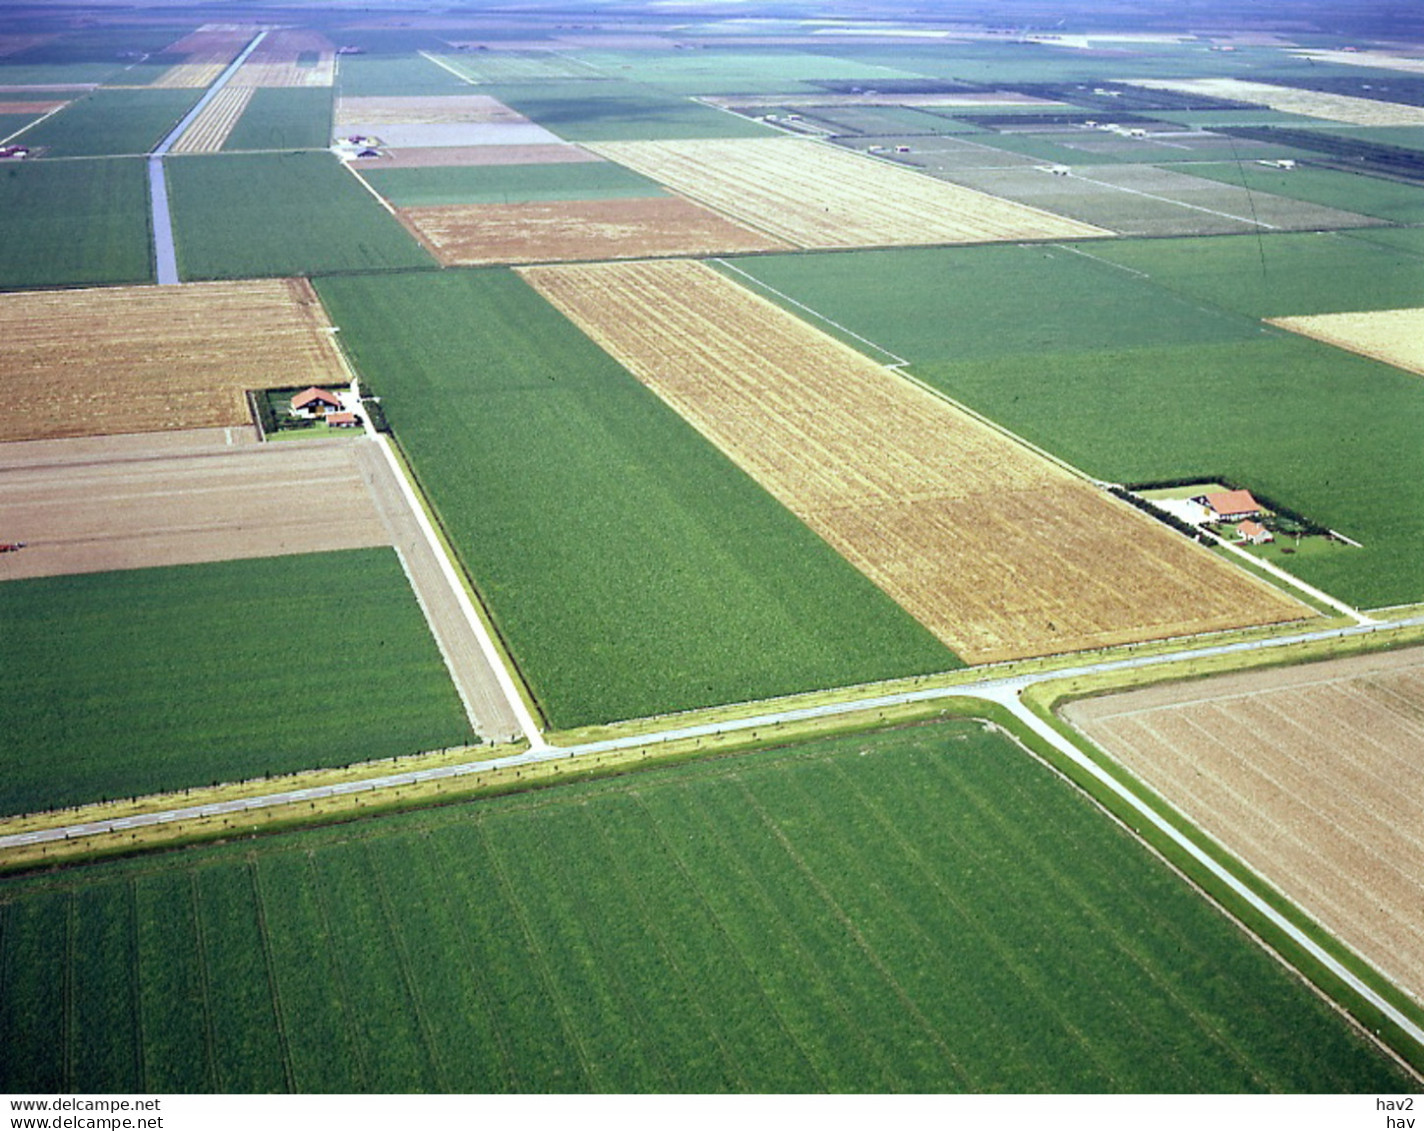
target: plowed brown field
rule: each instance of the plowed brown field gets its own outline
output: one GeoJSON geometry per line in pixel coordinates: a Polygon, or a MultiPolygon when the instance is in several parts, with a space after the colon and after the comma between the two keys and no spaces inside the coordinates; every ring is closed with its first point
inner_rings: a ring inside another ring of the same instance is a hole
{"type": "Polygon", "coordinates": [[[672,196],[651,198],[439,206],[402,209],[399,214],[439,260],[448,266],[623,258],[663,255],[708,255],[757,250],[788,250],[787,243],[751,230],[682,198],[672,196]]]}
{"type": "Polygon", "coordinates": [[[1267,319],[1270,323],[1292,331],[1386,363],[1424,375],[1424,307],[1392,310],[1342,313],[1267,319]]]}
{"type": "Polygon", "coordinates": [[[699,263],[671,261],[530,268],[521,272],[543,295],[965,660],[977,663],[1304,617],[1308,610],[948,404],[699,263]]]}
{"type": "Polygon", "coordinates": [[[1424,650],[1411,650],[1150,688],[1070,704],[1063,713],[1124,766],[1418,1000],[1424,996],[1424,784],[1424,650]]]}
{"type": "Polygon", "coordinates": [[[1168,80],[1134,79],[1119,81],[1146,88],[1198,94],[1267,106],[1275,110],[1344,123],[1366,126],[1414,125],[1424,124],[1424,107],[1229,78],[1168,80]]]}
{"type": "Polygon", "coordinates": [[[345,383],[349,379],[316,295],[304,280],[272,280],[3,294],[0,303],[0,441],[182,429],[248,423],[245,389],[291,385],[345,383]]]}
{"type": "Polygon", "coordinates": [[[805,248],[971,243],[1001,240],[1077,238],[1110,235],[1110,231],[943,181],[814,141],[794,138],[589,143],[588,148],[726,214],[805,248]]]}

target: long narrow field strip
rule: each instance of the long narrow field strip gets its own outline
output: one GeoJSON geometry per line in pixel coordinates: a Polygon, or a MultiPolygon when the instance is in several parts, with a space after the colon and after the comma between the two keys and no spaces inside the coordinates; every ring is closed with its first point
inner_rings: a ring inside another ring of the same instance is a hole
{"type": "Polygon", "coordinates": [[[4,540],[25,543],[23,551],[0,555],[0,580],[215,561],[384,545],[391,540],[370,498],[357,457],[358,441],[323,444],[254,444],[250,435],[233,436],[220,429],[168,434],[174,442],[160,446],[144,435],[10,444],[0,448],[0,510],[4,515],[4,540]]]}
{"type": "Polygon", "coordinates": [[[522,273],[541,293],[961,657],[985,662],[1298,618],[1305,609],[1235,570],[1199,548],[700,263],[668,262],[532,268],[522,273]]]}
{"type": "Polygon", "coordinates": [[[23,293],[0,295],[0,338],[7,344],[0,354],[0,441],[166,430],[244,424],[249,420],[243,390],[276,386],[339,383],[349,380],[321,305],[306,280],[279,280],[23,293]]]}
{"type": "Polygon", "coordinates": [[[1424,125],[1424,107],[1230,78],[1205,78],[1201,79],[1128,79],[1119,81],[1144,88],[1202,95],[1263,105],[1275,110],[1360,126],[1424,125]]]}
{"type": "Polygon", "coordinates": [[[1071,704],[1064,713],[1117,760],[1418,1000],[1424,993],[1424,841],[1418,815],[1424,808],[1424,653],[1418,649],[1129,692],[1071,704]]]}
{"type": "Polygon", "coordinates": [[[211,84],[254,37],[258,29],[249,26],[229,25],[206,25],[169,46],[163,54],[184,56],[183,61],[172,66],[151,84],[156,88],[204,88],[211,84]]]}
{"type": "Polygon", "coordinates": [[[403,208],[399,213],[443,264],[468,266],[574,260],[600,260],[665,255],[715,255],[744,251],[789,250],[789,245],[761,231],[754,230],[679,196],[543,201],[512,204],[451,205],[403,208]]]}
{"type": "Polygon", "coordinates": [[[683,140],[589,144],[589,148],[702,203],[804,248],[985,242],[1000,240],[1071,238],[1111,235],[1111,231],[928,177],[889,164],[802,138],[683,140]]]}
{"type": "Polygon", "coordinates": [[[1391,310],[1337,313],[1267,319],[1269,323],[1303,335],[1424,376],[1424,307],[1391,310]]]}
{"type": "Polygon", "coordinates": [[[1289,54],[1318,63],[1385,69],[1424,75],[1424,58],[1397,54],[1386,51],[1369,49],[1363,50],[1311,49],[1290,50],[1289,54]]]}
{"type": "Polygon", "coordinates": [[[169,151],[174,154],[195,153],[212,153],[220,150],[250,102],[255,88],[234,86],[230,84],[216,94],[171,147],[169,151]]]}
{"type": "Polygon", "coordinates": [[[482,145],[407,147],[384,152],[379,168],[386,169],[502,165],[580,163],[603,163],[603,159],[579,147],[564,142],[526,145],[486,144],[482,145]]]}
{"type": "Polygon", "coordinates": [[[0,882],[1,1087],[11,1094],[293,1090],[301,1092],[670,1092],[1407,1093],[1411,1078],[1129,836],[1002,735],[971,721],[842,739],[493,801],[0,882]]]}
{"type": "Polygon", "coordinates": [[[397,96],[366,96],[342,97],[337,104],[335,123],[338,129],[344,130],[358,127],[376,131],[382,126],[412,124],[436,125],[473,124],[528,124],[530,119],[488,95],[464,94],[460,95],[397,96]]]}
{"type": "Polygon", "coordinates": [[[333,85],[335,74],[335,48],[331,41],[320,33],[295,29],[271,30],[263,41],[231,78],[230,85],[241,87],[281,88],[292,87],[329,87],[333,85]]]}

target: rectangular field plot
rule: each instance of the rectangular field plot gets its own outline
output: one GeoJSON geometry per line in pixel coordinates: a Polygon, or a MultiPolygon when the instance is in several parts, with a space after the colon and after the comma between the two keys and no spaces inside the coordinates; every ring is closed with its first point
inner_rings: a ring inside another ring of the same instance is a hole
{"type": "Polygon", "coordinates": [[[235,86],[259,88],[295,88],[312,87],[329,88],[333,85],[335,69],[335,48],[330,39],[318,32],[292,28],[271,30],[230,80],[235,86]]]}
{"type": "Polygon", "coordinates": [[[448,146],[407,148],[382,151],[379,165],[360,165],[362,172],[404,169],[531,164],[535,165],[587,163],[596,164],[607,163],[596,155],[571,144],[561,142],[556,144],[448,146]]]}
{"type": "Polygon", "coordinates": [[[1424,221],[1424,186],[1331,169],[1298,167],[1291,170],[1274,169],[1251,163],[1193,164],[1190,175],[1249,187],[1257,201],[1265,193],[1297,199],[1399,223],[1416,224],[1424,221]]]}
{"type": "Polygon", "coordinates": [[[564,140],[577,142],[682,138],[736,138],[773,136],[771,128],[647,85],[612,79],[593,82],[501,83],[488,87],[488,92],[564,140]]]}
{"type": "Polygon", "coordinates": [[[1275,110],[1359,126],[1395,126],[1424,124],[1424,107],[1310,90],[1240,79],[1204,78],[1163,80],[1147,79],[1119,80],[1133,85],[1153,89],[1202,94],[1212,97],[1259,104],[1275,110]]]}
{"type": "Polygon", "coordinates": [[[524,274],[547,298],[957,654],[972,662],[987,662],[1301,617],[1303,607],[1226,567],[1211,555],[926,392],[698,263],[666,263],[533,268],[524,274]]]}
{"type": "Polygon", "coordinates": [[[679,196],[540,201],[517,204],[456,205],[403,208],[400,214],[443,264],[464,266],[567,260],[592,260],[664,255],[713,255],[748,251],[787,250],[788,243],[743,225],[679,196]]]}
{"type": "Polygon", "coordinates": [[[387,200],[399,208],[422,206],[460,204],[511,204],[547,201],[592,200],[658,197],[666,194],[656,183],[614,163],[597,160],[546,164],[516,163],[496,165],[433,167],[415,169],[361,168],[363,178],[387,200]]]}
{"type": "Polygon", "coordinates": [[[506,271],[449,272],[321,279],[317,284],[363,376],[381,395],[389,419],[528,683],[554,727],[569,727],[958,667],[952,654],[517,278],[506,271]]]}
{"type": "Polygon", "coordinates": [[[1424,376],[1424,307],[1410,309],[1326,314],[1270,319],[1271,324],[1424,376]]]}
{"type": "Polygon", "coordinates": [[[155,147],[197,101],[201,92],[193,89],[99,89],[80,98],[25,133],[24,143],[32,147],[44,147],[46,157],[114,156],[146,154],[155,147]]]}
{"type": "Polygon", "coordinates": [[[222,144],[223,151],[251,150],[306,149],[326,148],[331,138],[332,95],[329,87],[310,88],[254,88],[245,110],[235,123],[222,144]]]}
{"type": "Polygon", "coordinates": [[[148,185],[143,160],[136,158],[83,161],[29,162],[8,166],[0,178],[0,215],[24,237],[0,240],[0,288],[79,286],[113,283],[143,283],[153,279],[149,225],[148,185]]]}
{"type": "Polygon", "coordinates": [[[236,279],[280,275],[307,275],[319,272],[430,266],[434,263],[407,230],[328,152],[285,152],[278,154],[227,154],[188,156],[169,161],[166,166],[179,265],[183,279],[236,279]]]}
{"type": "Polygon", "coordinates": [[[1424,995],[1424,928],[1417,911],[1424,896],[1424,843],[1415,817],[1424,802],[1424,654],[1416,649],[1109,695],[1068,705],[1064,714],[1120,763],[1413,997],[1424,995]]]}
{"type": "Polygon", "coordinates": [[[953,722],[890,734],[831,741],[516,797],[350,826],[0,882],[0,967],[6,970],[0,1084],[12,1093],[290,1088],[304,1092],[1319,1092],[1405,1093],[1413,1079],[1124,832],[1004,737],[973,723],[953,722]]]}
{"type": "Polygon", "coordinates": [[[8,662],[0,688],[0,716],[6,720],[7,740],[0,755],[0,812],[17,813],[416,752],[471,740],[459,700],[394,551],[377,548],[5,582],[0,585],[0,616],[8,662]]]}
{"type": "Polygon", "coordinates": [[[181,429],[248,424],[245,389],[290,385],[344,383],[348,380],[321,306],[305,280],[274,280],[167,287],[115,288],[0,295],[0,332],[8,346],[0,357],[0,441],[181,429]]]}
{"type": "Polygon", "coordinates": [[[949,243],[1018,239],[1067,238],[1112,234],[1106,230],[928,178],[819,143],[797,139],[778,138],[762,140],[635,142],[590,145],[596,152],[729,215],[760,227],[800,247],[823,248],[868,245],[949,243]]]}
{"type": "Polygon", "coordinates": [[[354,443],[256,445],[248,434],[213,428],[156,437],[133,435],[89,439],[22,442],[0,446],[0,501],[3,505],[7,540],[24,543],[24,550],[0,557],[0,580],[5,580],[375,546],[390,541],[367,492],[354,443]],[[316,507],[293,506],[293,499],[305,494],[323,501],[316,507]]]}

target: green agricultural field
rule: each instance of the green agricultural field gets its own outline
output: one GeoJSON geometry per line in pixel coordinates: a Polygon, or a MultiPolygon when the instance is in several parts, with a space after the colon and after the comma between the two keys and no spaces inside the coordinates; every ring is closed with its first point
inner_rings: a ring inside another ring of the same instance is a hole
{"type": "Polygon", "coordinates": [[[325,149],[331,142],[332,94],[330,88],[272,88],[255,90],[251,101],[222,147],[224,151],[255,150],[325,149]]]}
{"type": "Polygon", "coordinates": [[[1407,1092],[1410,1078],[1256,944],[1070,787],[1001,736],[968,721],[830,741],[489,802],[0,884],[1,1088],[10,1093],[247,1091],[372,1092],[1407,1092]]]}
{"type": "Polygon", "coordinates": [[[166,162],[180,274],[185,280],[303,275],[310,273],[433,266],[432,258],[337,159],[327,152],[290,152],[279,154],[244,154],[178,157],[166,162]]]}
{"type": "Polygon", "coordinates": [[[385,198],[397,207],[408,207],[455,204],[502,203],[652,197],[666,194],[657,183],[613,162],[535,164],[362,170],[362,176],[385,198]]]}
{"type": "Polygon", "coordinates": [[[502,83],[483,86],[480,91],[491,95],[567,141],[657,140],[681,138],[728,138],[774,135],[776,131],[744,117],[710,107],[650,86],[619,80],[592,82],[502,83]]]}
{"type": "Polygon", "coordinates": [[[1271,193],[1402,223],[1424,223],[1424,187],[1365,175],[1320,168],[1298,167],[1292,170],[1279,170],[1245,162],[1226,164],[1194,164],[1184,172],[1238,186],[1244,184],[1254,192],[1271,193]]]}
{"type": "MultiPolygon", "coordinates": [[[[421,55],[406,55],[344,55],[339,58],[336,85],[339,95],[345,97],[471,94],[468,82],[421,55]]],[[[344,43],[351,34],[344,29],[340,34],[344,43]]]]}
{"type": "Polygon", "coordinates": [[[87,94],[37,125],[25,135],[25,145],[46,147],[46,157],[109,156],[147,153],[157,146],[201,96],[202,91],[190,89],[100,89],[87,94]]]}
{"type": "Polygon", "coordinates": [[[104,283],[139,283],[153,281],[150,239],[148,191],[144,160],[128,159],[9,163],[0,167],[0,214],[16,235],[0,241],[0,288],[94,285],[104,283]]]}
{"type": "Polygon", "coordinates": [[[1121,483],[1195,476],[1231,478],[1364,544],[1360,550],[1290,563],[1300,577],[1362,608],[1400,604],[1424,599],[1417,547],[1424,541],[1424,382],[1417,376],[1259,324],[1257,316],[1424,305],[1424,279],[1414,255],[1339,236],[1310,234],[1180,240],[1096,241],[1060,247],[950,249],[742,258],[736,267],[913,363],[910,372],[1096,477],[1121,483]]]}
{"type": "Polygon", "coordinates": [[[382,395],[388,418],[545,713],[556,728],[629,718],[959,666],[949,651],[509,271],[448,271],[438,274],[318,279],[318,289],[360,371],[382,395]]]}
{"type": "Polygon", "coordinates": [[[693,52],[668,52],[589,50],[574,52],[573,57],[601,75],[652,85],[681,94],[699,95],[769,94],[822,91],[816,81],[859,81],[868,84],[922,77],[914,72],[798,50],[749,46],[742,48],[706,48],[693,52]]]}
{"type": "Polygon", "coordinates": [[[1317,119],[1302,119],[1293,122],[1269,123],[1313,128],[1327,134],[1346,137],[1378,144],[1410,149],[1424,150],[1424,126],[1382,126],[1372,127],[1323,124],[1317,119]]]}
{"type": "MultiPolygon", "coordinates": [[[[24,114],[0,114],[0,141],[4,141],[25,128],[42,115],[33,113],[24,114]]],[[[20,143],[24,140],[18,137],[15,143],[20,143]]]]}
{"type": "Polygon", "coordinates": [[[471,740],[460,702],[396,556],[386,548],[13,581],[0,584],[0,631],[7,659],[0,683],[0,812],[9,814],[422,751],[471,740]]]}
{"type": "Polygon", "coordinates": [[[467,77],[473,83],[516,82],[538,82],[567,79],[590,79],[606,77],[596,69],[565,54],[546,51],[511,51],[499,50],[437,55],[440,62],[467,77]]]}

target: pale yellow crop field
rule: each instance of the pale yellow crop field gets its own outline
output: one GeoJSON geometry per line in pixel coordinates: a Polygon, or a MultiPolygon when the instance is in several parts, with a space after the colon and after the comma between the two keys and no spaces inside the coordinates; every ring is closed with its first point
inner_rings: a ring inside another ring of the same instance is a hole
{"type": "Polygon", "coordinates": [[[962,658],[980,663],[1300,618],[1309,610],[948,403],[700,263],[684,261],[526,267],[521,274],[565,315],[962,658]]]}
{"type": "Polygon", "coordinates": [[[176,154],[214,153],[219,151],[251,100],[255,88],[229,85],[220,90],[207,104],[170,149],[176,154]]]}
{"type": "Polygon", "coordinates": [[[1198,94],[1262,105],[1275,110],[1343,123],[1363,126],[1424,125],[1424,107],[1321,92],[1228,78],[1169,80],[1139,79],[1115,80],[1144,88],[1198,94]]]}
{"type": "Polygon", "coordinates": [[[1375,50],[1351,51],[1325,49],[1305,49],[1290,53],[1316,62],[1393,70],[1424,75],[1424,58],[1400,55],[1388,52],[1375,50]]]}
{"type": "Polygon", "coordinates": [[[1424,308],[1406,308],[1393,310],[1337,313],[1267,319],[1271,324],[1419,374],[1424,375],[1424,308]]]}
{"type": "Polygon", "coordinates": [[[708,206],[803,248],[974,243],[1026,239],[1065,239],[1112,235],[1110,231],[959,186],[810,139],[778,138],[612,142],[585,146],[708,206]]]}

